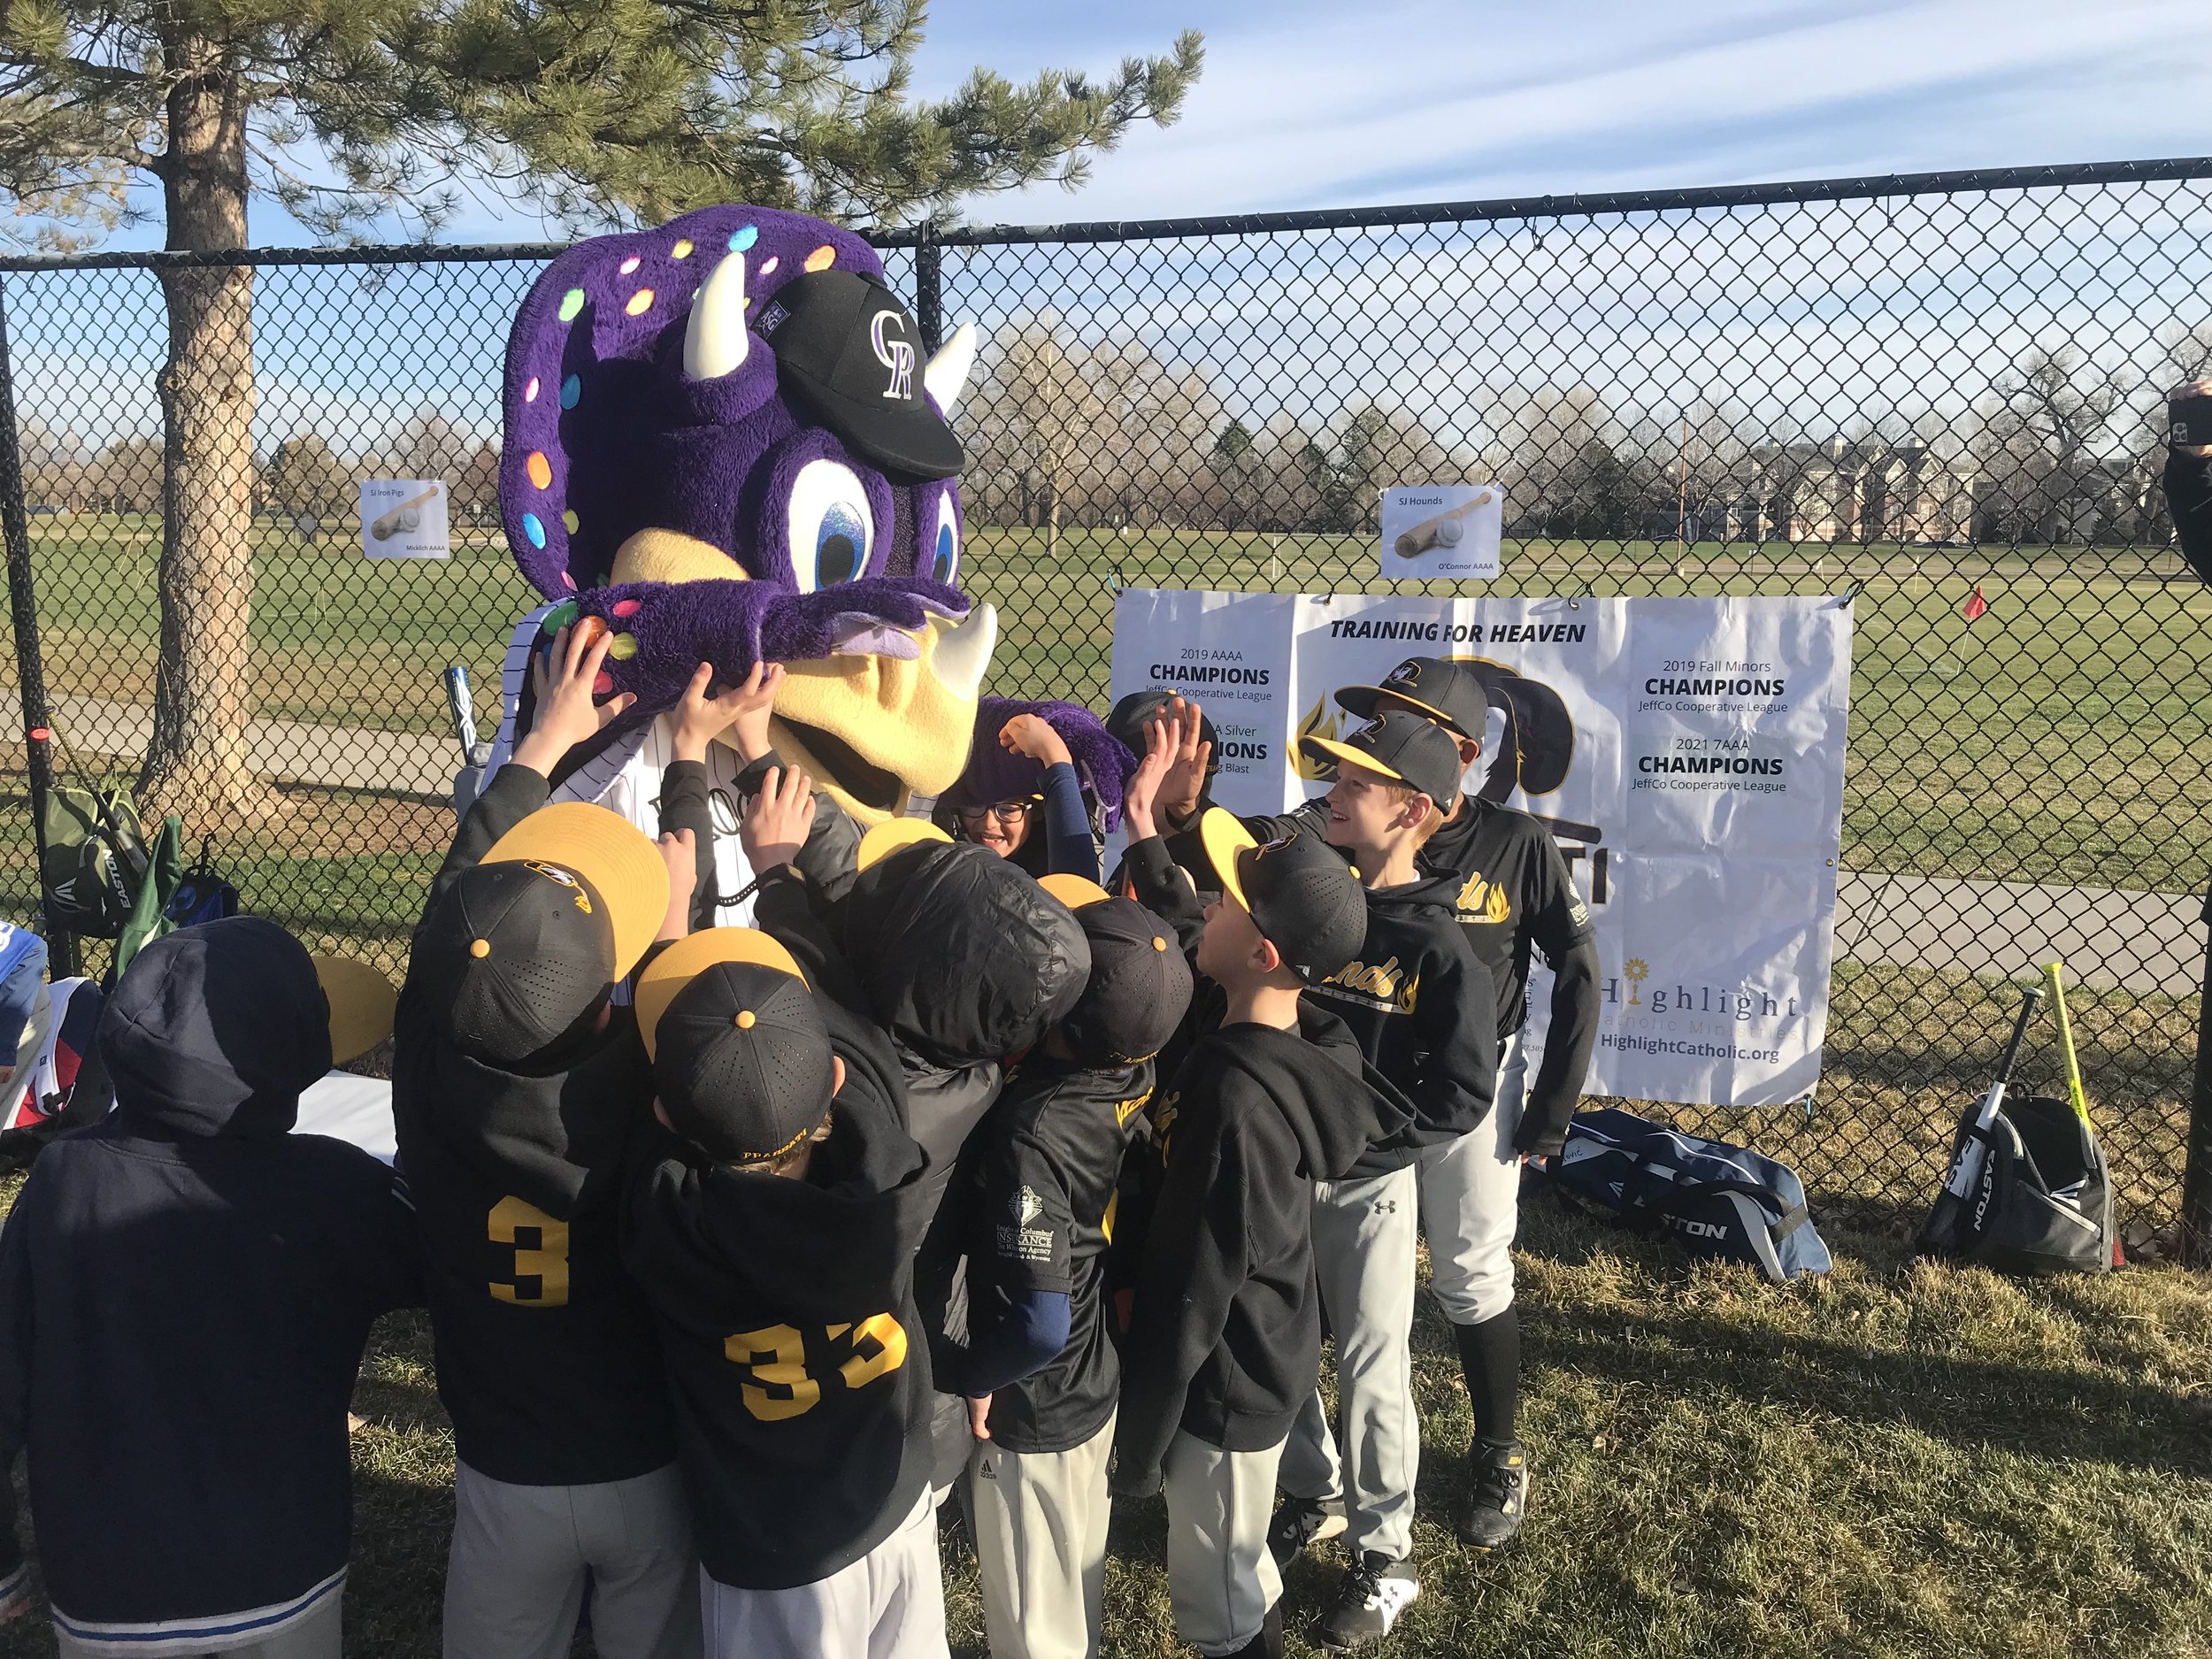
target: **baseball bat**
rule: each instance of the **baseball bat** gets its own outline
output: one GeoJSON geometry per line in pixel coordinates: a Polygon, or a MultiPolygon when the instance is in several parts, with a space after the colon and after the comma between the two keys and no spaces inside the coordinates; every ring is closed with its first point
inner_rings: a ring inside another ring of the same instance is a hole
{"type": "Polygon", "coordinates": [[[388,539],[399,529],[403,518],[411,511],[435,498],[440,494],[441,485],[433,484],[430,488],[396,506],[373,521],[370,527],[370,534],[373,539],[380,541],[388,539]]]}
{"type": "Polygon", "coordinates": [[[2059,1033],[2069,1100],[2083,1126],[2089,1126],[2090,1119],[2068,1011],[2063,995],[2061,962],[2053,962],[2046,966],[2044,972],[2053,1001],[2059,1033]]]}
{"type": "Polygon", "coordinates": [[[1438,546],[1456,546],[1466,518],[1494,499],[1494,492],[1486,487],[1470,502],[1423,521],[1398,535],[1393,548],[1399,557],[1410,559],[1438,546]]]}
{"type": "MultiPolygon", "coordinates": [[[[1986,1133],[2003,1102],[2011,1075],[2029,1024],[2043,992],[2039,985],[2027,987],[2011,1035],[2002,1054],[1997,1075],[1977,1106],[1974,1121],[1976,1128],[1986,1133]]],[[[1963,1202],[1973,1188],[1987,1155],[1987,1141],[1978,1137],[1964,1138],[1944,1184],[1945,1190],[1963,1202]]]]}

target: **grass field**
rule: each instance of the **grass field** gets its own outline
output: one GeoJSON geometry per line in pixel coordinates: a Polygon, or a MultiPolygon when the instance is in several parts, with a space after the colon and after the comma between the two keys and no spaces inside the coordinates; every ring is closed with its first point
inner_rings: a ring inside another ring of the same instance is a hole
{"type": "MultiPolygon", "coordinates": [[[[1381,1653],[1448,1659],[1550,1654],[1576,1659],[2195,1659],[2212,1652],[2212,1471],[2205,1379],[2212,1373],[2212,1281],[2172,1269],[2034,1285],[1909,1263],[1891,1240],[1829,1229],[1839,1266],[1827,1279],[1772,1290],[1742,1269],[1687,1266],[1670,1248],[1563,1216],[1548,1196],[1529,1195],[1519,1255],[1529,1386],[1521,1424],[1537,1469],[1531,1524],[1517,1547],[1487,1561],[1464,1555],[1437,1523],[1460,1492],[1468,1410],[1447,1335],[1425,1305],[1416,1330],[1416,1390],[1425,1443],[1415,1548],[1425,1590],[1381,1653]]],[[[426,1324],[402,1315],[380,1326],[356,1401],[356,1546],[347,1608],[347,1654],[366,1659],[428,1659],[438,1652],[437,1614],[450,1510],[450,1432],[434,1395],[426,1324]]],[[[1176,1654],[1161,1567],[1164,1513],[1156,1501],[1117,1513],[1108,1586],[1106,1655],[1121,1659],[1176,1654]]],[[[1286,1604],[1294,1654],[1316,1654],[1311,1632],[1343,1563],[1330,1545],[1288,1574],[1286,1604]]],[[[955,1654],[980,1655],[982,1637],[972,1555],[956,1536],[943,1551],[955,1654]]],[[[50,1635],[18,1625],[0,1631],[0,1659],[53,1653],[50,1635]]]]}

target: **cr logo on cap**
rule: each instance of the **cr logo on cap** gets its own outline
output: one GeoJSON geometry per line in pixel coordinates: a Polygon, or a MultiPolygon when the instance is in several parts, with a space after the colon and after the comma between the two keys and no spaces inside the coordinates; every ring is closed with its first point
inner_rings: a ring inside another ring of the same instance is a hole
{"type": "Polygon", "coordinates": [[[877,311],[872,320],[870,334],[872,349],[879,362],[892,372],[882,396],[903,402],[912,402],[911,375],[915,352],[912,343],[904,340],[885,341],[887,323],[894,325],[903,334],[906,323],[899,311],[887,307],[877,311]]]}

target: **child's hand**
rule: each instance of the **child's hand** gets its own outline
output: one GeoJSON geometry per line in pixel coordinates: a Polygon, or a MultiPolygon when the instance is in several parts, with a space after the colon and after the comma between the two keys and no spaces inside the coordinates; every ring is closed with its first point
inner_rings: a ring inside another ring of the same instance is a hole
{"type": "Polygon", "coordinates": [[[1164,715],[1177,722],[1178,743],[1159,793],[1160,808],[1172,826],[1183,826],[1199,810],[1212,752],[1212,743],[1200,741],[1202,729],[1200,705],[1177,695],[1163,707],[1164,715]]]}
{"type": "Polygon", "coordinates": [[[536,696],[533,726],[513,751],[513,761],[547,777],[570,749],[598,733],[635,704],[635,694],[623,693],[601,704],[594,702],[595,688],[612,641],[603,624],[593,629],[578,623],[556,634],[549,656],[534,663],[533,676],[536,696]]]}
{"type": "Polygon", "coordinates": [[[696,842],[694,832],[687,827],[664,833],[658,838],[658,846],[669,876],[670,901],[657,940],[672,941],[686,937],[690,931],[690,906],[696,887],[696,842]]]}
{"type": "Polygon", "coordinates": [[[1002,726],[998,739],[1002,748],[1047,765],[1071,763],[1071,755],[1064,740],[1044,718],[1033,713],[1014,716],[1002,726]]]}
{"type": "Polygon", "coordinates": [[[708,744],[727,730],[743,761],[749,764],[769,753],[768,722],[775,696],[786,674],[782,664],[757,663],[742,683],[712,694],[713,674],[711,664],[700,664],[675,711],[674,757],[679,760],[703,760],[708,744]]]}
{"type": "Polygon", "coordinates": [[[987,1425],[992,1399],[990,1394],[979,1396],[967,1396],[970,1425],[973,1438],[979,1441],[988,1441],[991,1438],[987,1425]]]}
{"type": "Polygon", "coordinates": [[[740,824],[740,840],[754,874],[759,876],[793,862],[807,842],[817,810],[808,774],[797,767],[770,769],[758,793],[746,803],[740,824]]]}
{"type": "Polygon", "coordinates": [[[1132,842],[1149,840],[1159,833],[1154,807],[1180,737],[1179,722],[1169,719],[1151,721],[1146,727],[1147,750],[1125,788],[1122,813],[1132,842]]]}

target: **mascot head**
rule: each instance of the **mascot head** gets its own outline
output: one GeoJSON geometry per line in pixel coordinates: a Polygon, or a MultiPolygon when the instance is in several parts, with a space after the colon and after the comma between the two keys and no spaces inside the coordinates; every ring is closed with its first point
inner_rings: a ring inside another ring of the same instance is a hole
{"type": "Polygon", "coordinates": [[[583,242],[549,265],[522,304],[508,345],[500,491],[507,535],[522,572],[557,607],[547,626],[598,618],[614,635],[601,694],[636,693],[635,721],[673,707],[696,664],[710,661],[727,684],[764,659],[787,665],[773,730],[778,749],[866,823],[902,812],[911,793],[937,794],[958,777],[968,754],[979,688],[995,640],[995,615],[960,593],[959,444],[947,424],[975,357],[975,332],[965,326],[932,357],[870,245],[852,233],[795,212],[732,206],[699,211],[653,230],[583,242]]]}

